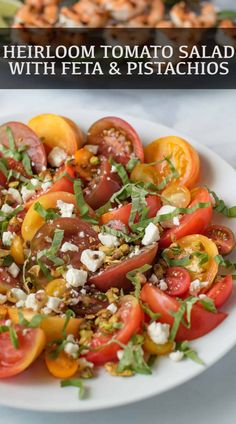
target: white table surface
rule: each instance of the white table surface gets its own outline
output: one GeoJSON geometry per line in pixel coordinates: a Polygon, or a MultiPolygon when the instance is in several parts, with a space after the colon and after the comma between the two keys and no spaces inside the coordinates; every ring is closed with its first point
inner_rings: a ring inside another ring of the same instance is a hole
{"type": "MultiPolygon", "coordinates": [[[[236,128],[236,90],[224,91],[146,91],[142,90],[136,91],[48,91],[44,90],[15,92],[0,90],[0,104],[1,110],[0,121],[4,121],[4,114],[14,118],[14,113],[33,111],[31,115],[42,112],[62,112],[69,116],[70,112],[80,108],[105,110],[112,114],[127,113],[135,116],[149,119],[170,126],[174,129],[179,130],[211,148],[234,166],[236,165],[236,142],[235,138],[236,128]]],[[[154,398],[121,408],[96,412],[75,414],[59,414],[33,413],[0,407],[0,424],[40,424],[44,423],[57,424],[65,424],[72,422],[83,424],[102,424],[106,423],[113,424],[127,423],[132,424],[154,423],[173,424],[205,423],[212,424],[235,424],[236,410],[235,394],[236,390],[236,347],[231,352],[215,365],[200,376],[178,388],[154,398]]],[[[219,0],[215,2],[224,7],[235,6],[235,0],[219,0]]]]}

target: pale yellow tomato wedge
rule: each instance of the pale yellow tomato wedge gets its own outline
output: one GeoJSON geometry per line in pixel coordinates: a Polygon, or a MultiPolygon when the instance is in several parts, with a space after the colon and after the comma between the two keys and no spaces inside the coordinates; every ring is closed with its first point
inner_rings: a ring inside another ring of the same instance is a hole
{"type": "Polygon", "coordinates": [[[69,155],[73,155],[77,149],[83,145],[84,139],[83,134],[81,130],[74,122],[69,119],[62,116],[57,115],[53,114],[42,114],[33,118],[29,121],[28,125],[37,135],[42,140],[44,144],[50,148],[58,147],[66,151],[69,155]]]}
{"type": "Polygon", "coordinates": [[[28,210],[23,221],[21,230],[22,236],[25,241],[31,241],[34,236],[39,229],[45,222],[44,218],[41,216],[39,214],[34,208],[35,203],[38,202],[42,205],[44,209],[55,208],[57,207],[57,200],[61,200],[66,203],[74,204],[76,207],[76,200],[74,195],[70,193],[66,192],[51,192],[44,195],[34,201],[28,210]]]}
{"type": "Polygon", "coordinates": [[[187,187],[181,186],[178,185],[173,183],[174,184],[169,185],[162,193],[162,199],[164,204],[169,204],[178,208],[186,208],[189,204],[191,200],[191,194],[187,187]]]}

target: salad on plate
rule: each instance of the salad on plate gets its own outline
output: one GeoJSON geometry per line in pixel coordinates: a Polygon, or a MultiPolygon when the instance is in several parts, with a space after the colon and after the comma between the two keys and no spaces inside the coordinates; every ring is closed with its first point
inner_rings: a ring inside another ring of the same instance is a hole
{"type": "Polygon", "coordinates": [[[235,264],[224,257],[234,250],[235,238],[230,228],[214,223],[214,213],[220,213],[229,218],[236,217],[236,208],[227,206],[209,187],[197,185],[201,174],[198,152],[184,139],[174,136],[159,138],[144,146],[134,128],[119,117],[105,117],[95,122],[85,134],[76,123],[65,117],[53,114],[41,114],[31,119],[27,124],[11,121],[0,126],[0,320],[0,379],[13,377],[30,367],[39,356],[43,356],[45,365],[52,376],[61,380],[61,387],[76,386],[83,397],[85,379],[96,377],[98,368],[103,366],[111,376],[128,377],[138,373],[151,374],[153,365],[158,357],[165,355],[175,362],[190,359],[204,366],[204,361],[191,346],[191,341],[210,333],[228,317],[221,309],[232,294],[235,264]]]}

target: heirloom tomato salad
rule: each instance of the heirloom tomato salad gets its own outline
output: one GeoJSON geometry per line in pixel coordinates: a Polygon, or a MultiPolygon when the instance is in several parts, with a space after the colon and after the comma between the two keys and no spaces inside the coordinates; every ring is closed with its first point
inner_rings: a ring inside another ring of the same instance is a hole
{"type": "Polygon", "coordinates": [[[236,208],[227,206],[210,188],[198,185],[200,166],[198,153],[186,140],[173,136],[159,138],[144,147],[135,129],[125,121],[117,117],[105,117],[94,123],[85,133],[68,118],[53,114],[42,114],[31,119],[27,124],[11,121],[0,126],[0,318],[0,379],[13,377],[28,368],[41,354],[50,375],[61,380],[61,386],[78,386],[82,395],[84,379],[94,377],[98,368],[102,366],[113,376],[130,376],[138,373],[151,374],[153,364],[158,356],[166,355],[175,362],[188,358],[203,365],[204,361],[191,346],[191,341],[215,330],[228,316],[222,309],[232,292],[234,263],[224,257],[234,249],[235,241],[232,231],[227,227],[214,224],[214,213],[221,213],[230,218],[236,216],[236,208]]]}

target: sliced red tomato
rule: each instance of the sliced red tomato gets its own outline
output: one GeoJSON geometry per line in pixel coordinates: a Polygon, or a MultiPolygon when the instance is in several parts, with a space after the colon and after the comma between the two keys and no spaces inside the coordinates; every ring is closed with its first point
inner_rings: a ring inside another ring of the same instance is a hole
{"type": "Polygon", "coordinates": [[[27,152],[32,162],[32,167],[38,172],[42,172],[43,168],[47,166],[47,159],[44,147],[41,141],[35,133],[27,126],[22,123],[18,122],[8,122],[0,127],[0,143],[8,147],[9,147],[9,143],[7,134],[6,130],[8,126],[11,130],[17,147],[24,146],[28,146],[27,152]]]}
{"type": "Polygon", "coordinates": [[[120,306],[116,315],[118,318],[118,322],[123,323],[123,327],[115,333],[105,335],[101,330],[97,330],[92,339],[89,347],[90,351],[86,355],[86,359],[91,362],[97,365],[102,365],[110,361],[117,361],[117,352],[122,348],[116,343],[112,343],[108,345],[107,344],[113,337],[121,343],[127,344],[131,337],[139,331],[142,323],[143,315],[141,308],[137,299],[133,296],[127,295],[122,298],[120,306]]]}
{"type": "MultiPolygon", "coordinates": [[[[17,325],[15,328],[17,336],[19,343],[19,347],[15,348],[12,344],[10,337],[9,332],[4,332],[0,334],[0,378],[6,378],[14,376],[20,373],[30,366],[41,353],[45,346],[46,342],[44,333],[42,329],[38,328],[25,328],[17,325]]],[[[0,324],[4,325],[5,321],[1,321],[0,324]]]]}
{"type": "Polygon", "coordinates": [[[233,249],[235,245],[235,238],[233,233],[228,227],[221,225],[210,225],[206,230],[204,234],[209,238],[213,240],[217,246],[218,250],[221,255],[226,255],[230,253],[233,249]]]}
{"type": "Polygon", "coordinates": [[[142,266],[146,264],[152,264],[154,260],[157,253],[158,248],[157,244],[146,247],[139,254],[130,258],[124,259],[122,262],[115,265],[109,266],[103,271],[90,277],[89,282],[91,284],[93,284],[99,289],[106,292],[109,288],[114,287],[122,288],[126,290],[133,287],[130,282],[126,277],[126,274],[134,269],[142,266]]]}
{"type": "Polygon", "coordinates": [[[209,291],[205,293],[209,298],[213,299],[215,304],[216,308],[220,308],[227,301],[231,295],[233,290],[233,280],[232,275],[227,275],[219,281],[218,281],[212,285],[211,289],[209,291]]]}
{"type": "Polygon", "coordinates": [[[97,175],[91,180],[87,186],[84,191],[84,197],[86,202],[95,210],[102,206],[108,201],[110,200],[111,196],[121,188],[121,181],[117,174],[111,172],[111,167],[108,161],[104,158],[101,162],[101,166],[97,175]]]}
{"type": "MultiPolygon", "coordinates": [[[[119,208],[116,208],[104,214],[100,217],[100,221],[101,225],[107,224],[109,221],[116,220],[120,221],[126,225],[128,226],[130,214],[131,213],[132,205],[133,204],[129,203],[119,208]]],[[[160,197],[155,195],[149,195],[146,199],[148,211],[148,218],[152,218],[152,217],[156,216],[157,211],[160,209],[161,205],[160,197]]],[[[137,214],[134,222],[138,222],[139,217],[137,212],[137,214]]]]}
{"type": "Polygon", "coordinates": [[[0,293],[5,293],[12,288],[15,287],[19,286],[19,282],[9,273],[8,272],[6,268],[0,267],[0,293]]]}
{"type": "MultiPolygon", "coordinates": [[[[35,235],[31,242],[31,248],[32,256],[35,256],[36,253],[45,249],[49,249],[51,245],[50,239],[52,239],[56,229],[64,230],[64,234],[62,243],[67,242],[74,244],[78,247],[78,252],[70,251],[64,253],[60,251],[57,252],[57,257],[63,258],[64,260],[67,258],[65,262],[69,263],[73,266],[77,267],[81,265],[80,260],[81,254],[84,249],[90,248],[90,249],[98,247],[99,240],[96,232],[95,232],[90,224],[78,218],[57,218],[52,222],[48,222],[43,225],[38,231],[35,235]]],[[[47,259],[45,256],[45,262],[47,259]]]]}
{"type": "MultiPolygon", "coordinates": [[[[212,313],[202,308],[202,306],[196,304],[192,306],[191,317],[191,326],[188,330],[183,324],[180,324],[176,337],[176,341],[192,340],[201,337],[205,335],[217,327],[228,315],[222,312],[212,313]]],[[[175,299],[162,291],[158,288],[149,283],[142,288],[141,295],[141,300],[149,305],[150,308],[153,312],[162,314],[158,321],[163,323],[167,323],[171,326],[173,325],[174,319],[170,312],[170,311],[177,312],[179,308],[179,302],[175,299]]]]}
{"type": "Polygon", "coordinates": [[[172,268],[168,268],[165,278],[165,280],[168,286],[168,289],[164,292],[172,296],[180,297],[183,295],[189,290],[191,280],[190,279],[190,275],[186,269],[179,267],[170,267],[172,268]]]}
{"type": "Polygon", "coordinates": [[[144,154],[141,141],[138,135],[132,126],[122,119],[115,117],[105,117],[95,122],[89,129],[87,143],[90,144],[99,145],[99,153],[109,158],[111,156],[119,163],[125,164],[129,161],[132,154],[133,154],[143,162],[144,158],[144,154]]]}
{"type": "MultiPolygon", "coordinates": [[[[205,208],[200,208],[191,214],[187,214],[183,216],[180,221],[180,225],[166,230],[163,234],[160,241],[160,247],[164,248],[168,247],[171,243],[187,235],[196,234],[200,234],[204,233],[205,229],[209,224],[212,218],[212,205],[205,208]]],[[[205,188],[196,188],[192,193],[192,199],[189,208],[190,208],[199,203],[206,203],[211,202],[210,196],[208,190],[205,188]]]]}

